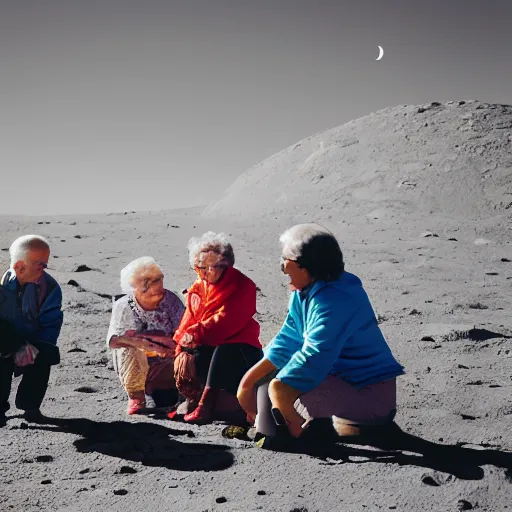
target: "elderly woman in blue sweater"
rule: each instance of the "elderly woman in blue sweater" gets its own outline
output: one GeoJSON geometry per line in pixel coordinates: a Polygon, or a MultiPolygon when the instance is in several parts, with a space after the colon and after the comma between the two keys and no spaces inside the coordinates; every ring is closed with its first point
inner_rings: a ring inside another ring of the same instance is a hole
{"type": "Polygon", "coordinates": [[[357,424],[385,422],[393,416],[396,409],[396,377],[404,373],[403,368],[395,359],[379,327],[371,304],[359,278],[344,270],[343,255],[336,238],[327,230],[316,224],[299,224],[285,231],[280,238],[282,246],[281,269],[289,278],[292,291],[287,316],[281,329],[275,337],[264,349],[264,358],[249,370],[241,381],[237,396],[250,422],[255,422],[258,433],[264,436],[275,436],[276,421],[284,422],[292,436],[299,437],[311,419],[333,417],[335,427],[339,434],[348,435],[357,433],[357,424]]]}

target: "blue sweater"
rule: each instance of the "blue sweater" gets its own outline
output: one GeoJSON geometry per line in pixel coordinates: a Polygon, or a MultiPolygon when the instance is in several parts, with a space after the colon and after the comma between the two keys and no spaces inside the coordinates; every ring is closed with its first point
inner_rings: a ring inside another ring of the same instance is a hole
{"type": "MultiPolygon", "coordinates": [[[[37,308],[37,316],[33,319],[27,318],[23,313],[19,302],[16,308],[14,322],[15,327],[19,330],[21,335],[28,341],[43,341],[56,346],[63,322],[62,301],[62,292],[61,288],[55,279],[44,271],[43,278],[45,281],[45,294],[41,299],[41,303],[37,308]]],[[[24,288],[20,286],[13,271],[9,270],[4,276],[4,282],[3,287],[12,292],[18,294],[21,292],[20,300],[23,301],[24,288]]]]}
{"type": "Polygon", "coordinates": [[[295,291],[290,297],[288,314],[280,331],[268,346],[264,348],[265,355],[279,370],[276,378],[303,393],[311,390],[317,386],[329,375],[336,375],[357,388],[393,378],[404,373],[404,369],[395,359],[379,327],[371,304],[359,278],[345,271],[338,280],[329,282],[319,281],[303,292],[295,291]]]}

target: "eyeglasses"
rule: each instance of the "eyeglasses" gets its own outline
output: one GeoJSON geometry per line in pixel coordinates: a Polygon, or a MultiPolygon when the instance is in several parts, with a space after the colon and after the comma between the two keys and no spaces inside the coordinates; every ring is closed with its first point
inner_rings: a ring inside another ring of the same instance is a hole
{"type": "Polygon", "coordinates": [[[155,278],[146,278],[142,280],[143,288],[144,291],[147,291],[150,287],[163,282],[164,277],[163,275],[155,278]]]}
{"type": "Polygon", "coordinates": [[[280,264],[281,270],[284,274],[285,266],[286,261],[293,262],[297,263],[297,260],[294,259],[281,257],[280,260],[280,264]]]}
{"type": "Polygon", "coordinates": [[[226,268],[228,266],[224,263],[219,263],[212,265],[208,266],[204,266],[196,265],[195,267],[198,271],[206,273],[206,272],[218,270],[226,268]]]}
{"type": "Polygon", "coordinates": [[[30,263],[32,266],[37,267],[44,269],[48,268],[48,264],[46,262],[37,260],[29,260],[31,259],[27,260],[27,263],[30,263]]]}

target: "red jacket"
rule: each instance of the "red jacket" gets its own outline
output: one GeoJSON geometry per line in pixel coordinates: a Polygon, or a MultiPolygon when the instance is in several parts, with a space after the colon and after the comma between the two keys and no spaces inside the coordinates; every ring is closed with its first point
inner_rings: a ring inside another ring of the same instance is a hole
{"type": "Polygon", "coordinates": [[[179,326],[175,333],[174,338],[178,345],[177,354],[180,350],[179,343],[185,334],[191,334],[198,345],[218,346],[227,343],[245,343],[261,348],[259,340],[260,328],[259,324],[253,317],[256,312],[256,284],[241,272],[233,267],[228,267],[219,282],[211,285],[199,278],[194,282],[188,291],[186,309],[179,326]]]}

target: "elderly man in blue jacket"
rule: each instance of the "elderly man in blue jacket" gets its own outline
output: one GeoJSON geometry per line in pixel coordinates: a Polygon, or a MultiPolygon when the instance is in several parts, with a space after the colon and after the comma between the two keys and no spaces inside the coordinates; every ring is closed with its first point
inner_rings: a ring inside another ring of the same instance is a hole
{"type": "Polygon", "coordinates": [[[25,235],[14,241],[9,249],[11,261],[10,268],[3,274],[0,284],[3,300],[0,310],[0,425],[5,424],[5,413],[10,408],[9,398],[13,376],[23,375],[16,396],[16,407],[24,411],[24,418],[30,421],[36,421],[42,418],[40,407],[47,390],[51,366],[60,363],[60,355],[57,343],[63,321],[61,288],[54,278],[45,272],[50,255],[49,242],[43,237],[35,235],[25,235]],[[14,354],[27,343],[35,347],[39,351],[33,363],[22,368],[16,366],[14,354]]]}

